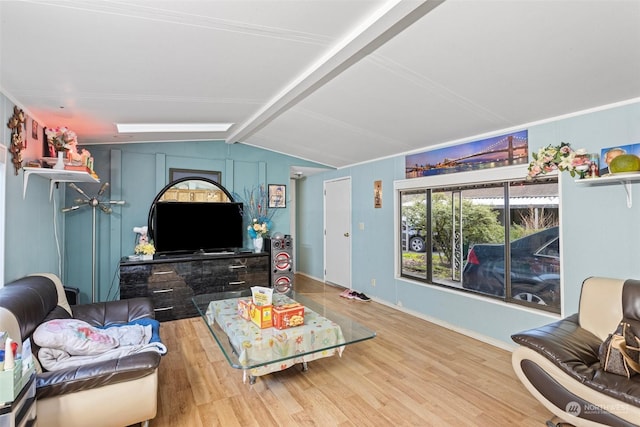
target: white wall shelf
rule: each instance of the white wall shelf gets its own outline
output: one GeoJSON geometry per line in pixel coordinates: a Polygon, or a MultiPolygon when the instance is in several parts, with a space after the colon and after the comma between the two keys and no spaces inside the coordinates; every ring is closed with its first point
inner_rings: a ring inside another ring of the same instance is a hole
{"type": "Polygon", "coordinates": [[[30,175],[37,175],[50,180],[50,199],[51,201],[54,185],[63,182],[88,182],[97,183],[101,182],[98,178],[92,175],[87,172],[79,171],[65,170],[33,167],[24,167],[23,200],[26,196],[26,192],[30,175]]]}
{"type": "Polygon", "coordinates": [[[601,185],[610,185],[619,183],[623,184],[626,194],[627,207],[632,208],[632,199],[631,184],[635,182],[640,182],[640,172],[609,174],[602,177],[578,179],[575,182],[582,185],[594,186],[601,185]]]}

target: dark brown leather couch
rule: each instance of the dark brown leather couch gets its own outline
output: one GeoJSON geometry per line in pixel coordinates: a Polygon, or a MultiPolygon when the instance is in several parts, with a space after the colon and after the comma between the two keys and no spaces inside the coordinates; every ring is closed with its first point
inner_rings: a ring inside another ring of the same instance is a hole
{"type": "Polygon", "coordinates": [[[606,372],[601,367],[598,354],[599,347],[609,334],[613,332],[623,318],[633,324],[640,325],[640,281],[592,277],[583,282],[578,313],[544,326],[513,335],[512,339],[519,344],[512,357],[513,367],[518,377],[533,396],[558,417],[576,426],[640,426],[640,373],[630,378],[606,372]]]}
{"type": "MultiPolygon", "coordinates": [[[[157,372],[161,356],[156,352],[146,351],[110,360],[52,372],[42,372],[37,363],[36,394],[37,400],[36,404],[38,423],[49,427],[124,426],[140,423],[147,424],[149,420],[155,417],[157,409],[157,372]]],[[[142,298],[69,306],[62,284],[57,276],[50,274],[38,274],[24,277],[5,285],[0,291],[0,331],[6,331],[13,340],[21,342],[30,337],[37,327],[47,320],[63,318],[77,318],[97,327],[128,323],[143,318],[155,318],[151,299],[142,298]]]]}

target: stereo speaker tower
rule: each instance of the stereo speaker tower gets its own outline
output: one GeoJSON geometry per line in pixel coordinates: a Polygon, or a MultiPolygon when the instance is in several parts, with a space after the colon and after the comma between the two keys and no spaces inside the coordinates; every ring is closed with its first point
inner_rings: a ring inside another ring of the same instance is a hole
{"type": "Polygon", "coordinates": [[[272,288],[279,293],[285,293],[292,289],[294,276],[293,269],[293,245],[291,235],[286,235],[280,238],[271,237],[269,245],[271,264],[271,270],[270,275],[272,288]]]}

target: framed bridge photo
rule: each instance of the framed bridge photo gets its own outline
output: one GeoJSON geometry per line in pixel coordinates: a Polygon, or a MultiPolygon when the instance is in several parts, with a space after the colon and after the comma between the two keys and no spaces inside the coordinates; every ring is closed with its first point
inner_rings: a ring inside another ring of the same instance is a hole
{"type": "Polygon", "coordinates": [[[517,132],[500,135],[480,140],[468,142],[456,145],[405,156],[405,178],[413,178],[484,169],[522,164],[528,164],[528,129],[517,132]]]}

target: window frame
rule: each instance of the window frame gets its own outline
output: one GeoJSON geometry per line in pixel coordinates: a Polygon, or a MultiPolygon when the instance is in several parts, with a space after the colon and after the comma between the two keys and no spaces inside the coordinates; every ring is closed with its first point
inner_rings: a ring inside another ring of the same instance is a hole
{"type": "MultiPolygon", "coordinates": [[[[563,290],[563,268],[560,269],[560,306],[556,308],[535,307],[529,304],[522,304],[510,297],[497,298],[433,282],[432,269],[428,268],[424,279],[412,278],[402,274],[402,248],[400,235],[402,222],[401,192],[414,191],[423,191],[431,197],[432,190],[454,187],[494,184],[502,184],[515,181],[521,181],[526,179],[528,170],[526,165],[519,165],[484,170],[433,176],[399,180],[394,182],[394,243],[394,274],[396,279],[447,290],[462,295],[470,295],[516,307],[532,309],[542,313],[558,314],[562,312],[563,290]]],[[[561,176],[556,171],[546,175],[550,178],[557,177],[558,187],[558,196],[560,196],[561,176]]],[[[505,227],[505,243],[509,236],[509,227],[505,227]]],[[[505,268],[509,268],[510,257],[505,257],[505,268]]],[[[426,236],[425,244],[431,244],[431,236],[426,236]]],[[[508,198],[505,196],[505,210],[509,208],[508,198]]],[[[559,220],[561,216],[561,205],[559,202],[558,210],[559,220]]],[[[427,218],[431,218],[431,213],[428,207],[427,212],[427,218]]],[[[505,289],[505,295],[510,295],[510,289],[505,289]]],[[[508,245],[505,245],[505,253],[510,250],[508,245]]],[[[560,242],[560,253],[562,253],[562,242],[560,242]]],[[[427,258],[427,264],[432,262],[427,258]]]]}

